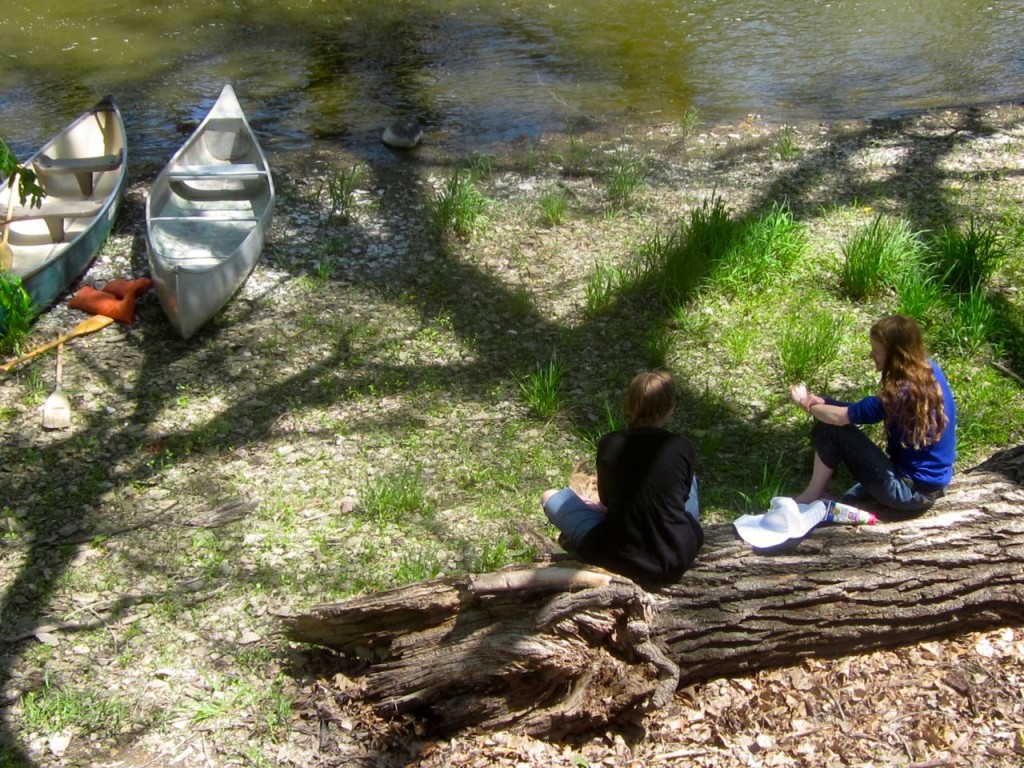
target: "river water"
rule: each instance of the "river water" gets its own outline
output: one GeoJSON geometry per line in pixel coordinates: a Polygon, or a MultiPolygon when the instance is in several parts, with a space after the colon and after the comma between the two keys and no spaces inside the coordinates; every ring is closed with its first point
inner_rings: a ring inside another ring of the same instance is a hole
{"type": "Polygon", "coordinates": [[[770,121],[879,117],[926,109],[1019,100],[1024,96],[1024,2],[953,0],[575,0],[186,0],[149,4],[110,0],[34,0],[0,3],[3,66],[0,72],[0,135],[22,156],[102,95],[113,93],[125,114],[133,157],[161,162],[181,143],[183,130],[207,111],[225,81],[232,82],[268,150],[305,146],[321,141],[375,145],[384,126],[397,118],[417,117],[435,141],[464,152],[586,121],[677,122],[694,109],[702,122],[731,122],[755,113],[770,121]]]}

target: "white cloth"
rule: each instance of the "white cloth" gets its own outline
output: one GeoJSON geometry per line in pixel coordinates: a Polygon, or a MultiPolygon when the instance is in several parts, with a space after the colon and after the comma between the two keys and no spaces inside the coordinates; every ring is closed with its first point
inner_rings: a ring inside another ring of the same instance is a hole
{"type": "Polygon", "coordinates": [[[744,515],[736,519],[733,524],[740,536],[751,545],[758,548],[767,548],[779,545],[790,539],[801,538],[826,518],[827,506],[823,501],[816,501],[810,504],[799,504],[791,497],[775,497],[771,499],[769,511],[760,515],[744,515]]]}

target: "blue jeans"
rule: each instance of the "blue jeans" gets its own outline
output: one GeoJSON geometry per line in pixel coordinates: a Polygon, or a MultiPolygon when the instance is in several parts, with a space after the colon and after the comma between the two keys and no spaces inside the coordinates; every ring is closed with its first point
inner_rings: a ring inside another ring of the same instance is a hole
{"type": "Polygon", "coordinates": [[[886,453],[855,425],[838,426],[817,422],[811,432],[816,453],[825,465],[833,469],[844,463],[857,482],[844,495],[839,501],[855,506],[871,499],[885,506],[901,512],[919,512],[927,510],[943,492],[943,487],[915,486],[912,480],[903,476],[886,453]]]}
{"type": "MultiPolygon", "coordinates": [[[[583,539],[604,517],[605,513],[591,505],[581,498],[570,488],[563,488],[549,498],[542,508],[550,522],[557,527],[564,537],[566,548],[576,550],[583,539]]],[[[694,475],[684,510],[699,523],[700,517],[697,480],[694,475]]]]}

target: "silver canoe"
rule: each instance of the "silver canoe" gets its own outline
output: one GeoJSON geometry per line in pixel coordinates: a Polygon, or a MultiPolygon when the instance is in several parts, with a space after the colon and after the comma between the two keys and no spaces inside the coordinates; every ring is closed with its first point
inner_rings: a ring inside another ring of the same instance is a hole
{"type": "Polygon", "coordinates": [[[216,103],[192,135],[175,154],[153,182],[146,205],[147,248],[153,283],[166,316],[183,338],[190,338],[227,303],[249,276],[260,256],[273,213],[276,192],[264,154],[230,85],[225,85],[216,103]]]}
{"type": "MultiPolygon", "coordinates": [[[[121,114],[113,98],[108,96],[64,128],[23,164],[34,171],[47,194],[40,207],[21,206],[16,192],[9,229],[9,244],[13,256],[10,271],[21,279],[36,312],[44,310],[79,277],[91,263],[108,235],[121,206],[127,173],[127,152],[125,128],[121,114]]],[[[8,178],[0,188],[0,202],[5,213],[11,192],[8,178]]]]}

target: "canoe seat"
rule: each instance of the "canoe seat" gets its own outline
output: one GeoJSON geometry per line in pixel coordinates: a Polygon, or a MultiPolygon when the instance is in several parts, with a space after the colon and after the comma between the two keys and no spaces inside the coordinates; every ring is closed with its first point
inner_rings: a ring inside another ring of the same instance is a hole
{"type": "Polygon", "coordinates": [[[103,207],[105,201],[101,200],[92,201],[44,201],[40,208],[15,207],[10,222],[14,222],[43,219],[48,227],[52,243],[59,243],[65,240],[65,223],[67,219],[90,218],[99,214],[103,207]]]}
{"type": "Polygon", "coordinates": [[[37,175],[43,176],[63,173],[98,172],[112,171],[120,167],[122,160],[121,154],[113,154],[94,157],[76,158],[52,158],[47,155],[43,154],[34,160],[33,165],[37,175]]]}
{"type": "Polygon", "coordinates": [[[219,179],[238,180],[256,179],[267,176],[266,171],[254,164],[235,164],[194,165],[176,168],[168,171],[168,178],[175,181],[180,180],[219,179]]]}
{"type": "Polygon", "coordinates": [[[93,190],[93,174],[115,170],[122,165],[122,154],[115,154],[92,157],[76,158],[54,158],[42,153],[33,162],[33,168],[39,178],[44,180],[48,177],[61,175],[74,174],[84,197],[91,195],[93,190]]]}
{"type": "Polygon", "coordinates": [[[209,223],[219,223],[223,222],[234,223],[249,223],[258,221],[259,219],[253,216],[221,216],[199,215],[183,215],[181,216],[156,216],[149,219],[150,223],[157,223],[183,221],[201,221],[209,223]]]}

